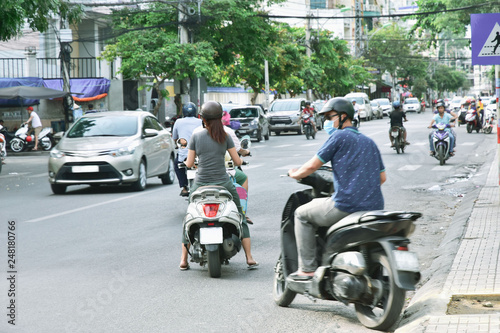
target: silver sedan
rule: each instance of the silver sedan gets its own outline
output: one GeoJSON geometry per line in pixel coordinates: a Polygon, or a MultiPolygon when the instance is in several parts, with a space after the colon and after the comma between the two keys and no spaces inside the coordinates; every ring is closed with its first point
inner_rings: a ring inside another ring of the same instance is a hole
{"type": "Polygon", "coordinates": [[[130,184],[133,190],[141,191],[146,188],[147,178],[156,176],[160,178],[163,184],[171,184],[175,181],[174,158],[174,143],[169,131],[165,129],[151,113],[139,111],[113,111],[92,113],[79,118],[64,135],[58,144],[51,150],[48,164],[49,180],[53,193],[58,194],[65,193],[67,186],[83,184],[93,185],[106,184],[130,184]]]}

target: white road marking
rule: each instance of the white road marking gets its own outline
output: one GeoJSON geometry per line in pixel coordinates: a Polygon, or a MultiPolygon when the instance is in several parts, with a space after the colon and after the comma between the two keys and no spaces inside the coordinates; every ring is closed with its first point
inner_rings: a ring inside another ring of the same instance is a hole
{"type": "Polygon", "coordinates": [[[370,133],[372,134],[367,134],[363,133],[364,135],[369,137],[374,136],[381,133],[387,133],[387,131],[377,131],[379,132],[370,133]]]}
{"type": "Polygon", "coordinates": [[[465,143],[461,143],[458,145],[467,146],[472,146],[476,144],[477,143],[471,142],[463,142],[465,143]]]}
{"type": "Polygon", "coordinates": [[[446,166],[434,166],[436,167],[432,168],[432,171],[449,171],[453,169],[453,166],[448,166],[444,165],[446,166]]]}
{"type": "Polygon", "coordinates": [[[405,165],[401,167],[397,170],[400,171],[414,171],[421,167],[423,165],[405,165]]]}
{"type": "Polygon", "coordinates": [[[277,168],[274,169],[278,170],[288,170],[293,168],[297,168],[300,167],[300,164],[296,164],[292,165],[289,165],[277,168]]]}
{"type": "Polygon", "coordinates": [[[424,146],[430,144],[427,142],[417,142],[415,143],[411,143],[411,145],[418,146],[424,146]]]}
{"type": "Polygon", "coordinates": [[[254,168],[258,168],[263,166],[263,164],[258,164],[252,165],[254,164],[251,164],[243,166],[243,170],[254,169],[254,168]]]}
{"type": "Polygon", "coordinates": [[[283,148],[293,146],[292,144],[286,144],[284,145],[276,146],[273,148],[283,148]]]}
{"type": "Polygon", "coordinates": [[[299,145],[302,147],[315,146],[321,143],[311,143],[307,144],[299,145]]]}
{"type": "Polygon", "coordinates": [[[26,173],[10,173],[7,175],[0,176],[0,179],[10,178],[15,177],[29,175],[30,173],[28,172],[24,172],[26,173]]]}
{"type": "Polygon", "coordinates": [[[82,211],[100,206],[129,199],[137,197],[145,194],[149,194],[158,191],[162,190],[164,188],[160,188],[155,190],[145,191],[124,197],[119,198],[107,201],[85,206],[70,210],[68,210],[55,214],[49,215],[34,219],[25,221],[31,223],[39,222],[50,219],[82,211]]]}
{"type": "Polygon", "coordinates": [[[44,172],[46,173],[42,173],[28,176],[28,178],[33,178],[44,177],[44,176],[48,178],[48,172],[44,172]]]}

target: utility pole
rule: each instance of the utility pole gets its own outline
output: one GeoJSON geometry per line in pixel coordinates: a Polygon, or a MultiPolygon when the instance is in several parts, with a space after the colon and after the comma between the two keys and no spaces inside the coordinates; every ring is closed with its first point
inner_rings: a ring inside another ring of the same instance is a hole
{"type": "Polygon", "coordinates": [[[269,108],[269,77],[268,62],[269,61],[265,60],[265,104],[266,108],[269,108]]]}
{"type": "Polygon", "coordinates": [[[354,0],[355,2],[355,17],[356,15],[355,22],[355,57],[360,57],[362,52],[362,36],[361,15],[361,4],[359,0],[354,0]]]}
{"type": "MultiPolygon", "coordinates": [[[[179,24],[178,28],[179,38],[179,44],[185,44],[189,43],[188,31],[185,25],[185,22],[187,18],[186,11],[187,9],[185,5],[186,0],[179,0],[178,7],[178,14],[179,24]]],[[[180,83],[181,104],[184,104],[190,102],[190,97],[189,93],[190,89],[190,81],[187,77],[187,79],[183,79],[180,83]]]]}
{"type": "Polygon", "coordinates": [[[71,95],[70,78],[71,54],[73,50],[72,46],[70,44],[72,41],[72,33],[70,29],[60,29],[60,36],[58,36],[59,41],[60,45],[60,59],[61,71],[63,83],[63,91],[67,92],[67,95],[63,99],[64,117],[65,125],[66,130],[69,124],[74,121],[73,113],[73,107],[74,103],[71,95]]]}

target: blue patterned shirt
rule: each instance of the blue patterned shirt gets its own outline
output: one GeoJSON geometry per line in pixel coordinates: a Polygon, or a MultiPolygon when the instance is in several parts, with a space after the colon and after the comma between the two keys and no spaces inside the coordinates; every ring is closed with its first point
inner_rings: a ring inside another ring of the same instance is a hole
{"type": "Polygon", "coordinates": [[[335,207],[345,212],[351,213],[359,211],[374,210],[380,210],[384,209],[384,200],[381,190],[380,175],[385,169],[379,150],[373,140],[362,134],[353,127],[349,127],[333,132],[320,149],[316,156],[324,163],[330,161],[333,169],[335,191],[331,199],[335,201],[335,207]]]}

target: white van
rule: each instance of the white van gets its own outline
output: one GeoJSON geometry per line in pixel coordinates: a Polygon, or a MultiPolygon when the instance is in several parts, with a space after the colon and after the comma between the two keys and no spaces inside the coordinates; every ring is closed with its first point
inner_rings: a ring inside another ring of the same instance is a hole
{"type": "Polygon", "coordinates": [[[357,105],[359,106],[359,115],[360,119],[363,119],[367,121],[371,120],[374,118],[372,108],[367,94],[365,93],[350,93],[346,95],[343,97],[347,99],[350,101],[355,100],[357,105]]]}

